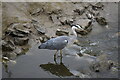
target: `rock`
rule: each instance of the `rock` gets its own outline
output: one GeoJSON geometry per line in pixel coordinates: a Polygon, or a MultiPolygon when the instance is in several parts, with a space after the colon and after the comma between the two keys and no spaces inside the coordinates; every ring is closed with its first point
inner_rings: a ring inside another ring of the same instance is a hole
{"type": "Polygon", "coordinates": [[[13,51],[18,55],[20,55],[22,52],[21,48],[17,48],[13,51]]]}
{"type": "Polygon", "coordinates": [[[87,19],[77,19],[75,23],[76,24],[77,24],[83,27],[84,29],[86,25],[87,26],[90,21],[91,23],[91,20],[87,19]]]}
{"type": "Polygon", "coordinates": [[[7,31],[4,33],[13,37],[24,37],[26,36],[22,34],[15,31],[11,32],[13,31],[7,31]]]}
{"type": "Polygon", "coordinates": [[[50,39],[48,36],[44,35],[45,36],[41,36],[39,39],[41,43],[43,43],[50,39]]]}
{"type": "Polygon", "coordinates": [[[59,18],[59,19],[62,25],[65,25],[67,20],[67,18],[66,17],[63,17],[59,18]]]}
{"type": "Polygon", "coordinates": [[[69,25],[73,24],[74,20],[74,19],[66,17],[60,17],[59,19],[62,25],[69,25]]]}
{"type": "Polygon", "coordinates": [[[16,46],[17,45],[22,46],[27,44],[29,40],[29,38],[27,37],[23,38],[14,38],[14,42],[16,46]]]}
{"type": "Polygon", "coordinates": [[[62,9],[57,9],[51,12],[54,14],[61,14],[62,13],[62,9]]]}
{"type": "Polygon", "coordinates": [[[88,13],[86,15],[88,19],[92,19],[94,16],[92,14],[88,13]]]}
{"type": "Polygon", "coordinates": [[[100,72],[101,69],[99,68],[101,67],[99,63],[97,62],[93,62],[90,67],[91,70],[95,72],[100,72]]]}
{"type": "Polygon", "coordinates": [[[79,14],[79,15],[83,15],[81,14],[85,13],[85,9],[84,8],[80,10],[81,9],[78,9],[72,10],[75,12],[79,14]]]}
{"type": "Polygon", "coordinates": [[[15,48],[14,44],[10,41],[2,41],[2,51],[6,51],[5,52],[9,51],[13,51],[15,48]]]}
{"type": "Polygon", "coordinates": [[[90,14],[94,17],[101,15],[100,14],[100,12],[96,10],[93,10],[92,7],[89,7],[88,10],[88,14],[90,14]]]}
{"type": "Polygon", "coordinates": [[[94,10],[103,9],[104,5],[100,2],[99,2],[94,5],[92,5],[92,9],[94,10]]]}
{"type": "MultiPolygon", "coordinates": [[[[9,35],[13,37],[23,37],[28,36],[29,32],[30,33],[29,29],[25,28],[25,23],[24,25],[19,23],[17,23],[10,25],[10,27],[5,31],[5,35],[9,35]]],[[[26,27],[27,27],[27,26],[26,25],[26,27]]]]}
{"type": "Polygon", "coordinates": [[[66,20],[66,24],[71,25],[73,24],[74,20],[70,18],[66,20]]]}
{"type": "Polygon", "coordinates": [[[68,35],[69,35],[69,32],[65,30],[63,30],[57,29],[56,34],[57,36],[68,35]]]}
{"type": "Polygon", "coordinates": [[[47,10],[47,14],[52,15],[53,14],[54,15],[58,15],[62,13],[62,9],[54,9],[56,10],[48,11],[47,10]]]}
{"type": "Polygon", "coordinates": [[[38,34],[43,35],[46,33],[45,28],[40,27],[36,26],[34,26],[38,33],[38,34]]]}
{"type": "Polygon", "coordinates": [[[96,21],[101,25],[104,26],[108,24],[105,18],[103,17],[96,17],[96,21]]]}
{"type": "Polygon", "coordinates": [[[61,25],[60,21],[58,19],[58,15],[52,15],[54,14],[50,15],[50,20],[54,23],[58,25],[61,25]]]}
{"type": "Polygon", "coordinates": [[[93,21],[89,21],[86,25],[87,26],[83,26],[81,27],[85,30],[78,29],[74,30],[79,34],[82,35],[86,35],[90,32],[92,31],[92,25],[93,27],[92,22],[93,21]]]}
{"type": "Polygon", "coordinates": [[[17,55],[17,54],[13,52],[11,53],[10,53],[7,55],[9,59],[13,59],[11,60],[16,59],[17,55]]]}
{"type": "Polygon", "coordinates": [[[28,29],[29,29],[34,26],[31,25],[33,24],[28,23],[24,23],[23,26],[24,27],[28,29]]]}
{"type": "Polygon", "coordinates": [[[15,26],[14,25],[14,29],[18,32],[22,34],[29,34],[30,33],[28,29],[25,28],[23,24],[19,24],[15,26]]]}
{"type": "Polygon", "coordinates": [[[38,16],[45,11],[44,10],[43,8],[38,8],[34,10],[31,10],[33,11],[29,13],[33,16],[38,16]]]}

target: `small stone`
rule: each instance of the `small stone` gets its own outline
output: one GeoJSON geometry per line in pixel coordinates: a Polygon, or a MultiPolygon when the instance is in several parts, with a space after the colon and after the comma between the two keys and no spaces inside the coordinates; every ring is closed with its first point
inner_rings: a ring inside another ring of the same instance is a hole
{"type": "Polygon", "coordinates": [[[101,17],[96,17],[96,21],[101,25],[104,26],[108,24],[105,18],[101,17]]]}
{"type": "Polygon", "coordinates": [[[65,30],[57,29],[56,34],[57,36],[68,35],[69,35],[69,32],[65,30]]]}

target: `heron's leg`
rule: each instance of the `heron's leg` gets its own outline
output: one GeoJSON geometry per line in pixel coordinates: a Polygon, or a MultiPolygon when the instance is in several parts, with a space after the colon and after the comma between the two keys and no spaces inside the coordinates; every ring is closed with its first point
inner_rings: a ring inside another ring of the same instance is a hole
{"type": "Polygon", "coordinates": [[[60,63],[62,63],[62,50],[60,50],[60,63]]]}
{"type": "Polygon", "coordinates": [[[60,55],[62,58],[62,50],[60,50],[60,55]]]}
{"type": "Polygon", "coordinates": [[[56,64],[56,55],[58,51],[59,50],[57,50],[54,55],[54,60],[56,64]]]}

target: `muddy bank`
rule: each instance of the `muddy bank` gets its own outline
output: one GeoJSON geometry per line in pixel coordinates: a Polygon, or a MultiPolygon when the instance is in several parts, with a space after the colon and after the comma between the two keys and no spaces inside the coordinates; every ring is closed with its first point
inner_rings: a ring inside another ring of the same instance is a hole
{"type": "Polygon", "coordinates": [[[55,3],[44,3],[46,2],[40,3],[6,3],[8,2],[2,4],[3,11],[3,15],[2,19],[3,21],[2,26],[3,24],[2,31],[3,31],[2,38],[2,46],[3,60],[3,64],[8,67],[3,67],[3,69],[7,72],[3,71],[3,76],[6,77],[24,77],[22,74],[26,74],[28,78],[29,77],[46,77],[41,73],[43,73],[48,77],[61,77],[59,76],[66,77],[78,77],[82,78],[97,77],[117,77],[118,65],[117,58],[118,54],[117,51],[118,47],[117,42],[117,37],[119,34],[117,31],[118,26],[117,22],[117,3],[89,3],[77,2],[55,3]],[[54,64],[53,59],[53,54],[48,54],[51,53],[49,52],[54,53],[54,51],[50,51],[38,50],[37,48],[39,44],[44,42],[48,40],[53,37],[61,36],[63,35],[72,36],[73,34],[71,30],[71,25],[76,25],[76,24],[80,25],[84,29],[83,31],[77,30],[78,36],[78,41],[73,44],[69,47],[64,50],[63,51],[65,57],[63,57],[62,64],[54,64]],[[34,66],[30,67],[31,65],[32,64],[28,64],[28,70],[24,73],[24,64],[22,64],[22,59],[24,63],[33,63],[34,66]],[[56,69],[51,69],[58,67],[58,65],[61,70],[65,70],[66,74],[61,73],[56,69]],[[33,73],[29,73],[29,70],[32,70],[34,74],[35,72],[36,71],[37,75],[29,76],[33,73]],[[11,61],[15,60],[16,62],[15,66],[12,67],[11,61]],[[20,71],[18,70],[18,66],[21,66],[20,71]],[[45,72],[47,71],[52,74],[50,74],[50,75],[45,72]],[[31,57],[34,60],[30,60],[31,57]],[[82,63],[86,63],[83,66],[82,63]],[[37,71],[39,69],[40,67],[40,71],[37,71]],[[15,75],[13,75],[9,74],[11,73],[15,75]],[[70,60],[72,60],[71,64],[70,60]],[[39,66],[39,68],[37,67],[35,66],[39,66]],[[28,54],[33,53],[30,55],[28,54]]]}

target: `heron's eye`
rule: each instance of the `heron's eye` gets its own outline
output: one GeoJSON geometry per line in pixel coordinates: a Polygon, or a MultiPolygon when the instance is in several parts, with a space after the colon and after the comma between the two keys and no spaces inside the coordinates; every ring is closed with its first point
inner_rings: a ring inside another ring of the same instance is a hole
{"type": "Polygon", "coordinates": [[[68,43],[68,40],[66,40],[64,41],[68,43]]]}

